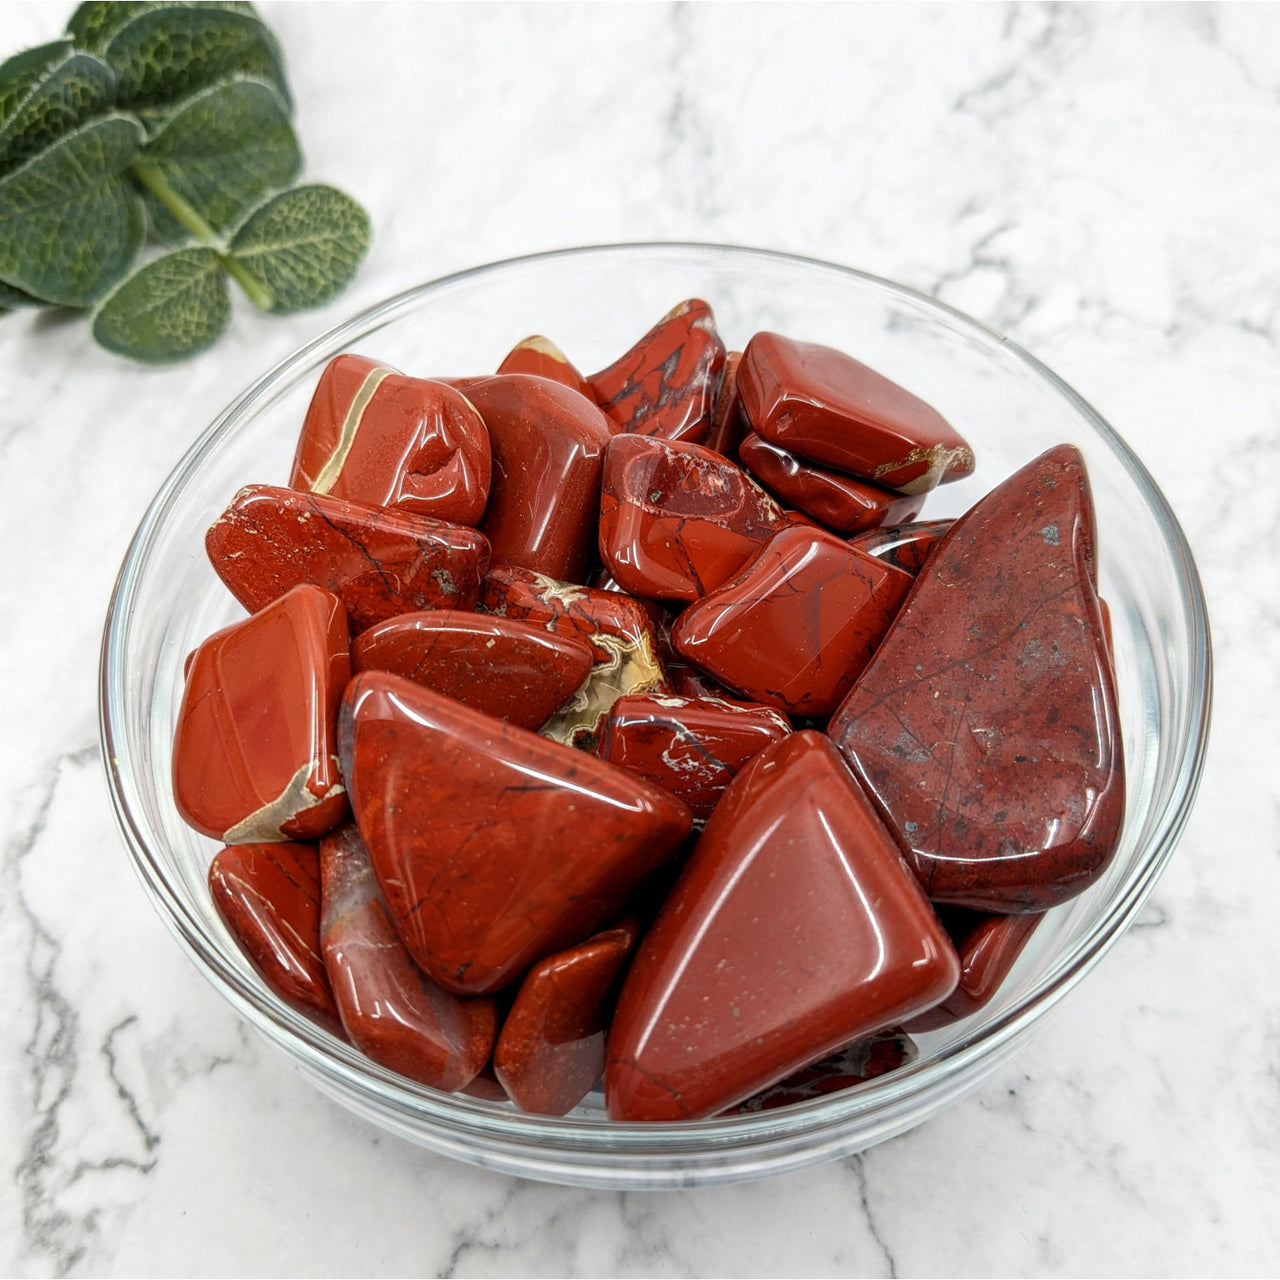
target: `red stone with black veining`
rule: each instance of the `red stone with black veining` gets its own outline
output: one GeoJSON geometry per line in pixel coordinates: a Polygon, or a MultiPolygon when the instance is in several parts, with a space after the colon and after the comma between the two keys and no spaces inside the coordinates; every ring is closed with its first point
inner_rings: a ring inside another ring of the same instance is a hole
{"type": "Polygon", "coordinates": [[[738,446],[745,433],[745,421],[737,391],[737,370],[742,357],[742,352],[729,352],[726,357],[722,380],[714,403],[711,426],[704,443],[706,447],[729,458],[736,458],[738,446]]]}
{"type": "Polygon", "coordinates": [[[529,374],[550,379],[569,387],[594,403],[594,395],[585,378],[556,345],[542,335],[533,335],[519,342],[498,366],[497,374],[515,373],[529,374]]]}
{"type": "Polygon", "coordinates": [[[915,576],[920,572],[933,550],[954,521],[949,519],[934,521],[915,522],[864,531],[849,539],[849,545],[915,576]]]}
{"type": "Polygon", "coordinates": [[[897,622],[830,725],[830,733],[889,818],[929,896],[936,901],[1000,912],[1040,912],[1082,891],[1101,873],[1115,850],[1124,814],[1124,769],[1113,679],[1092,575],[1094,514],[1083,461],[1075,447],[1063,445],[1047,451],[996,488],[953,526],[933,552],[897,622]]]}

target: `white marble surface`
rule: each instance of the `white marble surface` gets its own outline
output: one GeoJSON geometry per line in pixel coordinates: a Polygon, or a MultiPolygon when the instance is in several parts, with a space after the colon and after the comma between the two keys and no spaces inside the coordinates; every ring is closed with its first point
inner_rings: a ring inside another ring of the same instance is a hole
{"type": "MultiPolygon", "coordinates": [[[[1280,1267],[1280,797],[1275,726],[1280,642],[1280,9],[1275,6],[396,6],[298,3],[265,6],[287,52],[310,174],[350,188],[372,211],[377,241],[353,289],[328,310],[279,321],[239,308],[232,333],[211,355],[171,372],[140,371],[95,349],[81,320],[9,318],[0,323],[0,668],[7,673],[0,747],[0,1161],[0,1272],[17,1274],[702,1275],[1273,1273],[1280,1267]],[[1143,918],[1013,1065],[937,1120],[862,1157],[746,1186],[642,1195],[567,1190],[476,1171],[383,1136],[323,1099],[253,1037],[177,951],[130,872],[109,811],[97,745],[95,700],[98,635],[114,574],[145,503],[199,428],[252,376],[338,318],[410,283],[507,255],[582,243],[656,238],[705,239],[781,248],[857,266],[930,291],[1009,333],[1081,389],[1145,458],[1189,532],[1209,596],[1218,670],[1213,744],[1196,813],[1143,918]]],[[[0,4],[0,56],[56,34],[65,6],[0,4]]]]}

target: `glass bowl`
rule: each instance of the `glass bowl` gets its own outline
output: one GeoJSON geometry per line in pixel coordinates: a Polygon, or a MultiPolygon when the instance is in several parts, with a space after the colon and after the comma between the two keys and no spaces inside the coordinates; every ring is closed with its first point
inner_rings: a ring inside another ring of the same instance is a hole
{"type": "Polygon", "coordinates": [[[1168,860],[1189,814],[1202,767],[1210,708],[1210,650],[1204,597],[1183,531],[1143,465],[1091,406],[1035,359],[970,318],[899,285],[826,263],[738,247],[653,244],[576,249],[497,263],[424,284],[370,308],[310,343],[248,386],[201,435],[156,494],[127,553],[106,619],[101,668],[101,735],[114,806],[132,861],[159,913],[199,969],[245,1018],[326,1094],[395,1134],[475,1165],[567,1184],[640,1188],[724,1182],[786,1170],[857,1152],[917,1125],[981,1082],[1014,1052],[1132,922],[1168,860]],[[181,822],[170,792],[170,754],[185,657],[208,633],[243,615],[203,555],[203,533],[243,483],[284,483],[304,412],[321,367],[338,352],[357,350],[423,377],[492,371],[513,344],[530,333],[546,333],[586,372],[610,363],[676,302],[692,295],[710,301],[730,350],[763,328],[845,349],[931,403],[976,447],[976,474],[931,494],[922,519],[958,515],[1009,473],[1052,444],[1071,441],[1083,451],[1091,475],[1099,523],[1100,592],[1110,604],[1128,786],[1127,809],[1119,850],[1100,883],[1047,916],[993,1002],[968,1020],[919,1037],[920,1058],[896,1073],[826,1098],[761,1113],[696,1122],[644,1125],[609,1122],[596,1092],[565,1119],[527,1115],[501,1104],[439,1093],[383,1070],[281,1003],[250,968],[213,909],[204,878],[216,845],[181,822]]]}

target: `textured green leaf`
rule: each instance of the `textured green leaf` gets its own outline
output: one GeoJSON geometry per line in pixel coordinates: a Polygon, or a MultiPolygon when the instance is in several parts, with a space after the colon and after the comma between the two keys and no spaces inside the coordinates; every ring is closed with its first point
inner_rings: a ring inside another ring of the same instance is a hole
{"type": "MultiPolygon", "coordinates": [[[[156,8],[187,7],[172,0],[88,0],[79,5],[68,22],[66,30],[78,47],[99,54],[103,52],[115,34],[140,13],[156,8]]],[[[218,7],[254,14],[253,6],[248,3],[239,3],[234,0],[218,0],[218,7]]]]}
{"type": "Polygon", "coordinates": [[[111,113],[69,134],[0,180],[0,279],[45,301],[85,307],[104,294],[127,270],[141,245],[145,222],[140,199],[122,175],[139,151],[143,138],[141,126],[131,117],[111,113]]]}
{"type": "Polygon", "coordinates": [[[91,54],[75,51],[49,68],[35,83],[0,130],[0,174],[13,169],[70,131],[111,107],[114,99],[114,73],[102,60],[91,54]]]}
{"type": "Polygon", "coordinates": [[[0,281],[0,309],[7,310],[23,307],[40,306],[45,305],[41,300],[14,287],[0,281]]]}
{"type": "MultiPolygon", "coordinates": [[[[284,105],[274,87],[262,81],[238,80],[201,91],[181,107],[146,145],[143,157],[158,170],[170,187],[200,213],[215,231],[223,232],[240,220],[247,209],[269,192],[288,185],[300,170],[302,157],[284,105]]],[[[191,240],[191,234],[154,194],[143,194],[155,234],[172,244],[191,240]]]]}
{"type": "Polygon", "coordinates": [[[215,249],[192,247],[176,251],[142,265],[104,301],[95,314],[92,330],[96,340],[108,350],[148,363],[168,363],[189,357],[213,344],[225,330],[231,313],[226,277],[215,249]]]}
{"type": "Polygon", "coordinates": [[[370,235],[370,220],[362,206],[343,192],[325,185],[306,185],[278,194],[250,215],[231,240],[231,254],[271,290],[275,298],[274,311],[287,312],[320,305],[332,299],[350,282],[367,248],[370,235]]]}
{"type": "Polygon", "coordinates": [[[50,68],[64,60],[74,50],[70,39],[61,39],[53,42],[22,51],[0,64],[0,127],[4,126],[33,87],[50,68]]]}

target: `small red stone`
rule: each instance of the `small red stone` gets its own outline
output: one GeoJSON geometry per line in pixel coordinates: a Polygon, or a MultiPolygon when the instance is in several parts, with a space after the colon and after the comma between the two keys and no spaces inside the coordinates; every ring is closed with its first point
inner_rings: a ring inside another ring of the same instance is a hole
{"type": "Polygon", "coordinates": [[[530,729],[537,729],[576,691],[590,673],[595,658],[587,644],[549,632],[545,628],[500,617],[444,610],[400,615],[366,631],[352,644],[352,671],[383,670],[407,678],[494,717],[530,729]]]}
{"type": "Polygon", "coordinates": [[[697,442],[707,436],[725,361],[725,347],[718,334],[710,306],[697,298],[679,304],[615,363],[587,379],[601,408],[627,432],[697,442]]]}
{"type": "Polygon", "coordinates": [[[394,506],[416,514],[474,526],[485,510],[490,484],[490,448],[483,422],[461,394],[441,383],[406,376],[365,357],[344,354],[332,360],[323,373],[308,410],[294,460],[289,486],[375,506],[394,506]]]}
{"type": "Polygon", "coordinates": [[[343,820],[348,808],[335,751],[335,716],[350,670],[347,621],[337,597],[304,583],[248,618],[213,634],[196,649],[179,709],[173,753],[173,790],[179,813],[195,829],[229,844],[318,838],[343,820]]]}
{"type": "Polygon", "coordinates": [[[738,372],[738,393],[751,429],[765,439],[805,459],[905,493],[922,494],[943,482],[959,479],[974,471],[974,457],[967,443],[936,410],[901,387],[838,350],[765,332],[756,334],[747,345],[738,372]]]}
{"type": "Polygon", "coordinates": [[[256,485],[243,488],[205,536],[206,553],[221,579],[240,603],[253,613],[301,582],[309,582],[338,596],[347,612],[352,630],[357,632],[396,614],[429,608],[473,609],[489,559],[488,541],[475,530],[397,511],[284,488],[256,485]]]}
{"type": "Polygon", "coordinates": [[[569,387],[594,403],[594,395],[585,378],[556,345],[542,335],[532,335],[517,344],[498,367],[497,374],[528,374],[550,379],[569,387]]]}
{"type": "Polygon", "coordinates": [[[605,1081],[608,1112],[616,1120],[683,1120],[710,1116],[730,1108],[819,1059],[938,1003],[954,988],[960,967],[950,942],[883,824],[826,737],[807,730],[784,739],[759,754],[732,782],[640,950],[623,986],[609,1035],[605,1081]]]}
{"type": "Polygon", "coordinates": [[[745,433],[745,421],[737,391],[737,372],[742,356],[742,352],[729,352],[726,357],[722,380],[714,403],[711,426],[704,443],[707,448],[730,458],[737,456],[738,446],[745,433]]]}
{"type": "Polygon", "coordinates": [[[915,577],[920,572],[933,550],[954,521],[946,518],[942,520],[909,523],[862,532],[849,539],[850,545],[915,577]]]}
{"type": "Polygon", "coordinates": [[[389,673],[365,672],[351,682],[344,701],[343,754],[356,819],[367,843],[398,934],[426,973],[453,991],[476,995],[500,989],[540,957],[582,940],[618,909],[632,887],[674,852],[691,828],[688,809],[659,789],[592,757],[492,718],[389,673]]]}
{"type": "Polygon", "coordinates": [[[788,520],[776,502],[735,465],[719,455],[694,444],[635,435],[619,435],[610,442],[605,454],[599,524],[599,550],[606,567],[626,592],[654,599],[693,601],[724,583],[775,533],[788,526],[788,520]]]}
{"type": "Polygon", "coordinates": [[[638,926],[632,920],[541,960],[526,975],[501,1031],[494,1053],[495,1076],[522,1111],[563,1116],[582,1100],[603,1074],[605,1054],[605,1033],[615,981],[638,939],[638,926]]]}
{"type": "Polygon", "coordinates": [[[215,856],[208,870],[208,884],[216,910],[242,950],[267,984],[284,1002],[341,1038],[344,1034],[321,954],[320,931],[321,903],[318,854],[314,844],[279,842],[226,846],[215,856]]]}
{"type": "Polygon", "coordinates": [[[824,717],[837,707],[887,631],[912,584],[911,577],[852,548],[831,533],[797,526],[777,534],[731,582],[686,609],[671,632],[680,655],[745,697],[802,716],[824,717]]]}
{"type": "Polygon", "coordinates": [[[393,930],[365,845],[354,826],[348,825],[322,840],[320,848],[323,900],[322,926],[323,954],[342,1021],[352,1044],[377,1063],[410,1079],[451,1093],[468,1087],[487,1062],[497,1035],[496,1011],[492,999],[461,999],[422,974],[393,930]]]}

